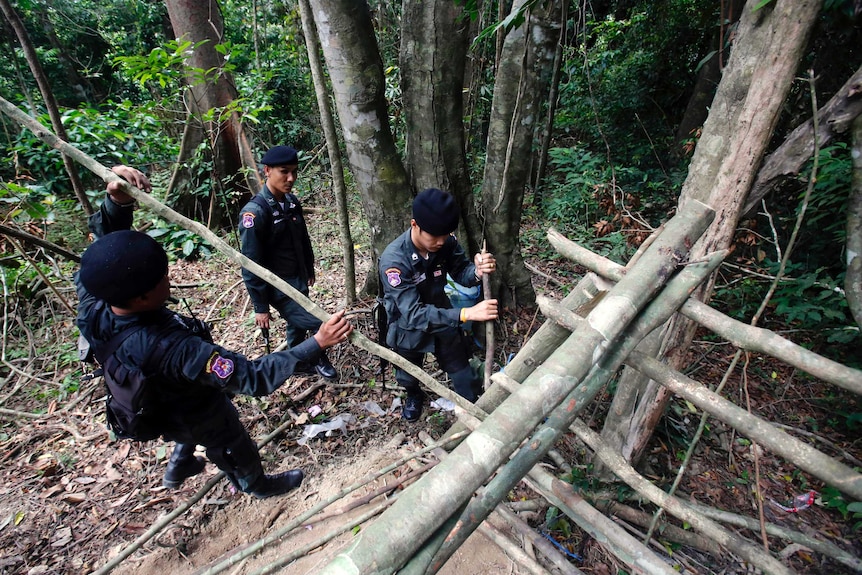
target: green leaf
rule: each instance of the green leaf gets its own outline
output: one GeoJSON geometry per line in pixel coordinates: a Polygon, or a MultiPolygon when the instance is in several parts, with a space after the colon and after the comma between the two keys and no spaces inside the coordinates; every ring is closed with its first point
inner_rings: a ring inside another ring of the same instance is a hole
{"type": "Polygon", "coordinates": [[[182,248],[184,256],[187,257],[191,256],[195,249],[195,245],[193,239],[187,239],[184,243],[182,248]]]}

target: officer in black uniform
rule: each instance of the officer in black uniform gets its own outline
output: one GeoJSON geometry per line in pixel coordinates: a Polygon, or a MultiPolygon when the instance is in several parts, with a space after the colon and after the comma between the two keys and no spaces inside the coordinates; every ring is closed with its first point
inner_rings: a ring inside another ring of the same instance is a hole
{"type": "MultiPolygon", "coordinates": [[[[176,314],[165,307],[170,291],[167,257],[162,247],[148,235],[130,230],[135,203],[118,182],[110,182],[107,189],[108,194],[99,211],[90,218],[89,227],[98,238],[84,253],[76,280],[79,302],[77,325],[96,353],[119,332],[139,324],[172,327],[171,340],[156,370],[157,387],[154,413],[163,438],[177,442],[163,479],[164,486],[175,487],[204,468],[204,461],[194,456],[195,445],[203,445],[210,460],[223,470],[236,488],[260,498],[283,494],[301,484],[303,471],[295,469],[273,475],[264,474],[257,447],[244,428],[230,399],[232,393],[261,396],[272,392],[285,382],[300,361],[313,362],[325,348],[346,340],[352,329],[341,312],[334,314],[313,337],[294,348],[253,360],[214,344],[199,333],[185,328],[194,324],[194,320],[176,314]]],[[[128,336],[116,350],[115,357],[130,369],[143,366],[148,351],[159,344],[159,330],[140,329],[128,336]]],[[[149,180],[139,171],[119,165],[114,171],[143,190],[150,190],[149,180]]]]}
{"type": "MultiPolygon", "coordinates": [[[[434,353],[440,367],[447,372],[457,393],[474,402],[481,387],[470,367],[468,355],[469,343],[464,340],[459,325],[469,321],[486,321],[498,318],[497,299],[484,300],[469,308],[454,308],[444,291],[448,274],[458,283],[467,287],[480,284],[482,275],[492,273],[497,265],[492,254],[476,254],[472,264],[452,233],[458,226],[459,210],[452,194],[431,187],[419,193],[414,200],[410,229],[390,243],[379,259],[379,274],[384,293],[384,303],[389,322],[386,340],[389,347],[421,368],[425,353],[434,353]]],[[[411,422],[418,420],[421,415],[424,396],[416,379],[404,370],[396,369],[396,380],[408,391],[401,417],[411,422]]]]}
{"type": "MultiPolygon", "coordinates": [[[[314,256],[301,205],[295,195],[291,193],[298,171],[298,156],[296,150],[288,146],[276,146],[267,151],[261,160],[266,178],[263,188],[241,211],[239,230],[242,253],[270,271],[307,296],[315,281],[314,256]]],[[[287,321],[286,341],[289,347],[297,346],[306,339],[309,332],[319,329],[320,321],[285,294],[243,268],[243,278],[255,311],[255,322],[258,327],[268,330],[270,323],[270,305],[287,321]]],[[[339,376],[324,352],[314,364],[314,370],[320,375],[332,381],[339,376]]],[[[310,371],[310,366],[300,365],[299,371],[310,371]]]]}

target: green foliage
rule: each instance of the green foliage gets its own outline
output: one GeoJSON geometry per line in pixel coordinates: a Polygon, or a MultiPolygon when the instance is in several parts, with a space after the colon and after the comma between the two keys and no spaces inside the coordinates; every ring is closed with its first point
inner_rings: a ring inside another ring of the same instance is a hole
{"type": "MultiPolygon", "coordinates": [[[[808,259],[814,265],[829,265],[842,270],[845,264],[841,261],[841,251],[835,247],[844,245],[846,238],[846,206],[852,178],[852,161],[849,144],[839,142],[820,150],[816,180],[807,208],[801,241],[810,247],[806,250],[808,259]]],[[[808,181],[813,167],[813,161],[809,161],[799,176],[801,181],[808,181]]],[[[804,190],[799,193],[799,202],[793,215],[793,222],[801,206],[804,190]]]]}
{"type": "MultiPolygon", "coordinates": [[[[833,277],[823,267],[809,272],[804,265],[791,262],[786,265],[785,280],[779,283],[770,301],[771,305],[769,319],[809,330],[825,338],[828,343],[850,345],[860,340],[859,330],[853,327],[846,300],[840,288],[843,283],[843,273],[833,277]]],[[[766,294],[769,285],[768,280],[744,277],[730,284],[716,285],[714,299],[726,313],[744,322],[750,321],[766,294]]],[[[762,273],[768,277],[779,271],[777,263],[765,259],[762,273]]]]}
{"type": "Polygon", "coordinates": [[[572,529],[570,521],[557,507],[550,507],[547,511],[545,517],[545,526],[548,531],[553,531],[560,532],[563,538],[568,540],[572,535],[572,529]]]}
{"type": "Polygon", "coordinates": [[[153,226],[146,233],[159,241],[171,259],[186,259],[209,258],[212,254],[211,246],[195,234],[176,224],[166,222],[158,217],[151,220],[153,226]]]}
{"type": "Polygon", "coordinates": [[[162,89],[168,88],[172,91],[182,84],[183,78],[189,78],[192,83],[204,83],[212,79],[218,70],[207,70],[186,66],[186,60],[195,49],[208,42],[205,40],[194,44],[189,41],[168,40],[164,45],[152,49],[147,55],[115,56],[114,63],[120,65],[125,72],[129,74],[134,81],[144,86],[151,82],[155,82],[162,89]]]}
{"type": "MultiPolygon", "coordinates": [[[[144,166],[153,162],[166,162],[177,153],[175,144],[164,138],[164,123],[152,113],[152,106],[136,106],[127,100],[119,103],[111,103],[103,109],[85,108],[65,110],[61,116],[70,143],[103,164],[111,166],[121,163],[138,166],[144,166]]],[[[10,150],[17,158],[19,166],[38,176],[39,183],[33,189],[43,189],[45,195],[53,194],[59,197],[74,197],[59,151],[49,147],[29,131],[21,131],[10,150]]],[[[101,183],[85,171],[81,174],[85,184],[101,187],[101,183]]],[[[44,125],[50,126],[50,120],[46,114],[36,118],[44,125]]]]}
{"type": "Polygon", "coordinates": [[[565,56],[561,82],[559,112],[555,118],[555,130],[609,151],[616,163],[644,168],[657,162],[653,147],[658,148],[658,157],[667,157],[667,149],[674,139],[673,128],[684,110],[680,96],[690,89],[697,64],[703,58],[702,47],[709,46],[705,39],[715,21],[715,3],[693,0],[669,0],[665,2],[636,2],[626,11],[619,9],[615,14],[602,17],[590,14],[583,30],[565,56]]]}
{"type": "Polygon", "coordinates": [[[854,531],[862,530],[862,502],[857,502],[847,501],[838,489],[827,485],[821,490],[819,498],[825,508],[837,510],[845,521],[852,517],[856,521],[853,526],[854,531]]]}

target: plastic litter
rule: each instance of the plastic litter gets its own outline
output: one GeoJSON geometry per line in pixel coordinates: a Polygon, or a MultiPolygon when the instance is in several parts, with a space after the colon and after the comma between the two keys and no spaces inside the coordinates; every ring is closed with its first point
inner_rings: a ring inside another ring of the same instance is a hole
{"type": "Polygon", "coordinates": [[[377,417],[389,415],[396,411],[401,405],[401,399],[396,397],[393,401],[388,411],[384,411],[376,401],[366,401],[361,404],[361,408],[377,417]]]}
{"type": "Polygon", "coordinates": [[[339,431],[345,435],[347,431],[347,425],[355,422],[355,418],[352,414],[347,413],[337,415],[327,422],[316,424],[312,424],[304,426],[302,435],[297,441],[298,444],[305,445],[309,439],[315,438],[323,432],[327,438],[332,436],[335,431],[339,431]]]}
{"type": "Polygon", "coordinates": [[[793,500],[791,506],[784,506],[771,499],[770,500],[774,505],[786,512],[791,513],[796,513],[809,507],[813,504],[817,495],[817,491],[811,490],[796,496],[793,500]]]}
{"type": "Polygon", "coordinates": [[[455,410],[455,403],[445,398],[440,397],[430,403],[430,408],[437,409],[443,411],[451,412],[455,410]]]}

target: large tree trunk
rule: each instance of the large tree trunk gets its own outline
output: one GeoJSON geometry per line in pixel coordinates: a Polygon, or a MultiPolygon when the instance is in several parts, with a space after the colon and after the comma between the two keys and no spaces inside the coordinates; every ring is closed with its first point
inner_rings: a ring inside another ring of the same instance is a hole
{"type": "MultiPolygon", "coordinates": [[[[188,63],[193,68],[216,71],[215,81],[199,82],[189,78],[192,96],[189,102],[192,113],[201,118],[208,110],[227,107],[237,96],[235,85],[229,73],[223,70],[224,57],[215,50],[215,45],[223,41],[223,19],[216,0],[166,0],[166,4],[175,35],[200,45],[193,50],[188,63]]],[[[205,127],[213,156],[214,172],[211,177],[213,184],[210,197],[208,227],[219,227],[227,221],[233,221],[232,208],[255,192],[259,185],[255,161],[237,114],[233,113],[223,120],[219,116],[205,127]],[[228,186],[221,192],[221,184],[226,182],[228,186]],[[218,193],[223,193],[227,197],[217,198],[218,193]]]]}
{"type": "MultiPolygon", "coordinates": [[[[759,0],[749,0],[744,8],[732,55],[720,83],[701,137],[694,154],[679,202],[680,207],[695,199],[710,205],[716,212],[715,221],[692,249],[691,259],[696,260],[708,253],[726,248],[730,245],[746,197],[753,181],[821,7],[823,0],[805,0],[771,3],[756,11],[759,0]]],[[[608,434],[626,437],[624,444],[615,446],[628,461],[636,462],[640,457],[670,398],[670,393],[654,382],[650,382],[630,420],[614,420],[613,425],[625,425],[623,434],[608,434]]],[[[663,347],[666,361],[672,367],[681,371],[693,336],[694,324],[678,317],[669,324],[663,347]]],[[[714,281],[714,276],[693,296],[702,301],[708,301],[714,281]]],[[[632,413],[632,409],[622,409],[623,413],[632,413]]]]}
{"type": "MultiPolygon", "coordinates": [[[[368,7],[365,1],[343,0],[311,0],[310,2],[333,89],[333,94],[355,183],[360,193],[366,218],[369,224],[374,263],[389,242],[406,229],[410,217],[412,197],[406,172],[397,151],[390,127],[384,92],[385,86],[383,66],[377,47],[368,7]]],[[[376,264],[374,265],[363,289],[364,293],[377,294],[376,264]]]]}
{"type": "MultiPolygon", "coordinates": [[[[519,232],[525,189],[529,183],[534,142],[541,109],[548,92],[555,48],[560,37],[559,2],[536,4],[531,8],[524,23],[508,32],[502,48],[503,52],[496,78],[487,146],[487,155],[482,188],[483,215],[488,248],[497,258],[498,272],[492,275],[492,291],[504,305],[532,305],[535,301],[535,294],[520,251],[519,232]]],[[[513,12],[521,9],[526,2],[518,0],[513,7],[513,12]]]]}
{"type": "Polygon", "coordinates": [[[472,254],[480,248],[481,225],[478,219],[466,162],[464,136],[463,82],[468,42],[469,19],[455,2],[429,2],[422,0],[406,0],[403,4],[402,35],[400,54],[401,87],[406,125],[406,164],[415,191],[433,187],[451,191],[458,199],[467,236],[465,244],[472,254]]]}
{"type": "Polygon", "coordinates": [[[299,0],[300,13],[321,121],[325,136],[333,181],[333,192],[336,202],[341,233],[345,278],[346,305],[352,305],[356,300],[356,288],[354,246],[351,234],[342,160],[335,124],[329,102],[329,95],[319,54],[319,40],[308,0],[299,0]]]}
{"type": "MultiPolygon", "coordinates": [[[[68,142],[67,134],[63,125],[57,103],[50,85],[31,42],[27,30],[8,0],[0,0],[0,10],[9,24],[15,32],[41,93],[54,130],[57,136],[68,142]]],[[[86,195],[75,164],[63,153],[62,158],[74,192],[85,213],[89,215],[93,213],[93,209],[86,195]]]]}

